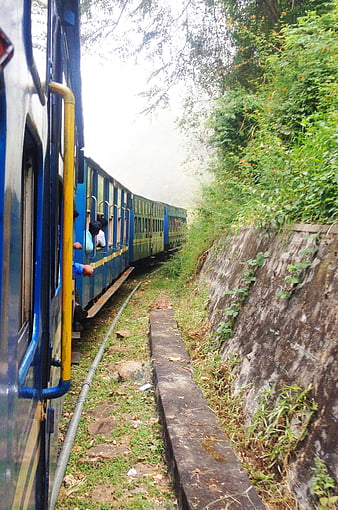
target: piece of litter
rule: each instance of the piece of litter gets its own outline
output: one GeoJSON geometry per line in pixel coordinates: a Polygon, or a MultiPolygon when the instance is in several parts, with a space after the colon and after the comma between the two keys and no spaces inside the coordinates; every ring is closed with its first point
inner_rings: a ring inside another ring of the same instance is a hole
{"type": "Polygon", "coordinates": [[[127,472],[127,476],[133,476],[137,475],[137,473],[136,469],[132,468],[127,472]]]}
{"type": "Polygon", "coordinates": [[[141,391],[145,391],[152,388],[152,384],[148,383],[143,384],[141,387],[139,387],[140,392],[141,391]]]}

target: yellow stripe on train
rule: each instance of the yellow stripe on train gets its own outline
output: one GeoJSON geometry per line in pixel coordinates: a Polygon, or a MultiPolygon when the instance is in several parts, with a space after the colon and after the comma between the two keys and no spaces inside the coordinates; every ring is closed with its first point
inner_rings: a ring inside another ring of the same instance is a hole
{"type": "Polygon", "coordinates": [[[105,257],[100,260],[95,262],[91,262],[90,265],[95,269],[107,263],[113,259],[121,255],[127,251],[128,251],[128,247],[124,247],[124,248],[105,257]]]}

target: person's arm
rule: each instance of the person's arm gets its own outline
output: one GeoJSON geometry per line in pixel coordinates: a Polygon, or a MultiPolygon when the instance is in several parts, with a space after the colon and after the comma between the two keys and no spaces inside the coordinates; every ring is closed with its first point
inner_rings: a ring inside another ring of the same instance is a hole
{"type": "Polygon", "coordinates": [[[82,272],[83,276],[87,276],[90,277],[92,276],[94,272],[94,268],[90,265],[83,265],[83,270],[82,272]]]}
{"type": "Polygon", "coordinates": [[[94,272],[94,268],[92,266],[88,265],[84,265],[79,263],[73,262],[72,263],[72,274],[75,275],[92,276],[94,272]]]}

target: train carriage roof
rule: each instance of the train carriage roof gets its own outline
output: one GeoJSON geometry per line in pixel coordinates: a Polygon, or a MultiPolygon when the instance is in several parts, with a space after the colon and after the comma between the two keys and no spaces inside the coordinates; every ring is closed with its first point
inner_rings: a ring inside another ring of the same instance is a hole
{"type": "Polygon", "coordinates": [[[128,192],[132,194],[132,193],[126,186],[121,183],[106,171],[96,162],[94,160],[87,156],[85,156],[85,160],[88,166],[89,166],[102,175],[110,181],[114,183],[114,185],[116,185],[122,188],[128,192]]]}

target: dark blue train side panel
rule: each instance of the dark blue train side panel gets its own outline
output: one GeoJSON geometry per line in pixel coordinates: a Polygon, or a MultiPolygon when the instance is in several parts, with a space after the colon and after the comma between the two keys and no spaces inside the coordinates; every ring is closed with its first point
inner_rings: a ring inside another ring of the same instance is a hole
{"type": "Polygon", "coordinates": [[[44,162],[46,154],[46,139],[43,131],[47,126],[47,112],[37,93],[34,78],[27,64],[30,60],[31,51],[30,42],[22,29],[27,23],[29,13],[23,9],[23,2],[1,2],[0,9],[0,27],[13,44],[14,54],[0,74],[0,100],[1,178],[0,200],[1,206],[0,228],[1,264],[1,326],[0,338],[1,360],[0,391],[0,429],[1,447],[0,508],[7,509],[12,507],[23,508],[24,499],[30,507],[43,502],[44,492],[36,470],[31,472],[29,468],[31,462],[40,460],[43,433],[42,404],[31,399],[20,398],[20,386],[39,388],[45,383],[44,374],[35,367],[45,352],[46,338],[44,331],[48,331],[48,316],[42,306],[49,297],[48,282],[40,277],[46,267],[42,247],[48,233],[43,223],[46,211],[43,195],[46,177],[44,162]],[[29,483],[32,491],[23,493],[22,483],[29,483]],[[37,496],[39,486],[41,496],[37,496]],[[25,468],[28,474],[23,475],[25,468]]]}
{"type": "Polygon", "coordinates": [[[129,251],[131,204],[131,192],[103,170],[99,165],[89,158],[85,158],[84,182],[77,185],[76,200],[76,208],[79,215],[75,222],[75,239],[83,245],[82,250],[74,250],[74,260],[83,264],[90,264],[94,269],[94,277],[86,278],[80,276],[76,276],[76,298],[81,307],[88,308],[125,270],[129,265],[129,251]],[[105,224],[103,230],[105,246],[96,246],[97,237],[90,234],[90,225],[103,219],[105,224]]]}
{"type": "Polygon", "coordinates": [[[47,509],[50,484],[46,474],[56,463],[56,434],[49,434],[46,420],[52,417],[54,407],[61,410],[61,399],[50,401],[43,396],[60,379],[60,369],[52,366],[52,357],[59,357],[60,325],[60,206],[62,194],[61,140],[62,132],[62,101],[49,93],[41,84],[65,79],[77,97],[77,140],[82,139],[81,107],[79,69],[79,7],[77,1],[50,0],[48,9],[40,11],[49,35],[46,42],[43,70],[39,76],[34,60],[35,50],[32,45],[31,30],[31,2],[27,0],[0,0],[0,27],[2,39],[10,41],[14,51],[9,59],[10,45],[7,54],[0,54],[2,66],[0,70],[0,247],[1,276],[0,281],[0,352],[1,360],[0,385],[0,509],[47,509]],[[62,17],[67,12],[72,14],[72,25],[62,17]],[[48,57],[48,76],[44,74],[48,57]],[[63,60],[67,54],[72,62],[63,60]]]}

